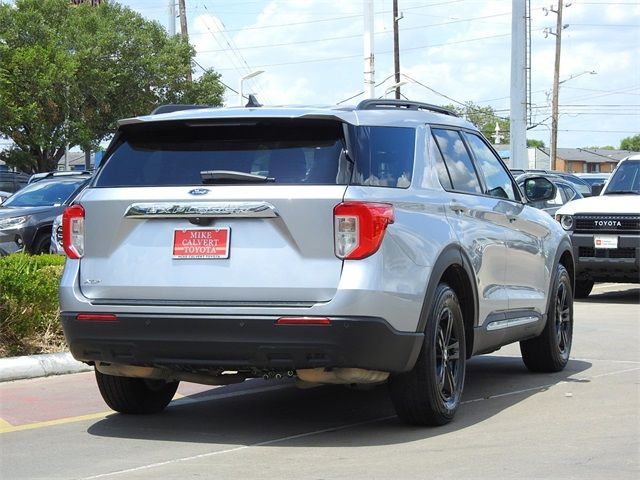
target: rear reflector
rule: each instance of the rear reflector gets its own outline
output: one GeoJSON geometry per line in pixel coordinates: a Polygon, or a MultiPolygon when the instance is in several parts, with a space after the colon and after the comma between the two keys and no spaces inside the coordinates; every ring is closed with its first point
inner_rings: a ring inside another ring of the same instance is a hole
{"type": "Polygon", "coordinates": [[[118,321],[117,315],[112,314],[77,314],[76,320],[81,321],[95,321],[110,322],[114,322],[118,321]]]}
{"type": "Polygon", "coordinates": [[[327,318],[313,317],[284,317],[276,320],[276,325],[324,325],[326,326],[331,325],[331,320],[327,318]]]}

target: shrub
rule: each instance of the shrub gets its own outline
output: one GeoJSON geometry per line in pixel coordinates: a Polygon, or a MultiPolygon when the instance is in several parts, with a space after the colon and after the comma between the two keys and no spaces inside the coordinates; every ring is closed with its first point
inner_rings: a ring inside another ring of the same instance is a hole
{"type": "Polygon", "coordinates": [[[64,341],[59,320],[58,287],[65,259],[61,256],[53,255],[41,255],[35,256],[19,253],[0,258],[0,356],[17,355],[57,351],[63,348],[64,341]]]}

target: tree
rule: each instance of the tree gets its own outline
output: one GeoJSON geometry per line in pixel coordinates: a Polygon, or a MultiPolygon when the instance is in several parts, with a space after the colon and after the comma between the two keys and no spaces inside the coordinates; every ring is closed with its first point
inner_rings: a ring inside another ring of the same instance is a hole
{"type": "Polygon", "coordinates": [[[535,139],[527,139],[527,147],[539,148],[543,148],[546,146],[545,145],[544,141],[535,139]]]}
{"type": "Polygon", "coordinates": [[[85,4],[74,6],[67,0],[17,0],[14,6],[0,5],[0,135],[12,139],[16,146],[3,156],[12,164],[30,172],[54,170],[67,145],[80,147],[85,151],[94,148],[115,131],[117,119],[150,113],[158,104],[188,102],[221,105],[223,90],[218,74],[209,70],[196,82],[191,83],[186,80],[195,50],[179,36],[170,37],[158,23],[148,21],[132,10],[111,2],[103,2],[98,8],[85,4]],[[25,162],[25,153],[31,160],[25,162]]]}
{"type": "Polygon", "coordinates": [[[470,101],[466,101],[462,106],[450,105],[443,106],[474,124],[482,133],[487,139],[492,139],[495,132],[496,122],[498,125],[503,138],[502,143],[509,143],[510,123],[509,119],[497,116],[495,112],[491,106],[479,106],[470,101]]]}
{"type": "Polygon", "coordinates": [[[622,139],[620,145],[620,150],[625,150],[637,152],[640,152],[640,134],[638,134],[633,136],[622,139]]]}
{"type": "Polygon", "coordinates": [[[615,150],[615,147],[608,145],[604,145],[606,146],[592,146],[584,147],[582,148],[594,150],[596,149],[603,150],[615,150]]]}

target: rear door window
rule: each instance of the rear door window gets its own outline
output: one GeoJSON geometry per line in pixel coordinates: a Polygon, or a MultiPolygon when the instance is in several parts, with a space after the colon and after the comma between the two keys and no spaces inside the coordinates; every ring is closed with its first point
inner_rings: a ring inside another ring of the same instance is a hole
{"type": "Polygon", "coordinates": [[[454,190],[463,192],[474,193],[483,193],[470,155],[458,131],[452,130],[434,128],[432,131],[437,144],[443,157],[454,190]]]}

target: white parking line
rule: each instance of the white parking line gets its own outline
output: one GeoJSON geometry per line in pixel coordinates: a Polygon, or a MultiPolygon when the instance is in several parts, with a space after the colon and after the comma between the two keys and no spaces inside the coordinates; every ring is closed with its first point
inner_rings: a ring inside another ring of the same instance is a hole
{"type": "MultiPolygon", "coordinates": [[[[140,466],[92,476],[84,477],[79,480],[91,480],[112,477],[174,464],[235,452],[255,447],[265,446],[284,442],[295,439],[303,438],[324,433],[339,431],[360,426],[381,422],[395,418],[396,414],[391,416],[380,417],[368,420],[338,426],[265,441],[197,455],[173,459],[162,462],[158,462],[140,466]]],[[[554,383],[528,388],[480,398],[463,401],[461,404],[466,404],[510,396],[537,390],[543,390],[561,384],[568,383],[566,380],[554,383]]],[[[626,369],[588,377],[575,377],[580,380],[595,379],[640,370],[640,367],[626,369]]],[[[263,387],[266,389],[273,390],[277,387],[284,388],[288,385],[279,385],[271,387],[263,387]]],[[[224,395],[230,396],[237,396],[240,392],[236,392],[224,395]]],[[[250,392],[257,392],[261,389],[255,389],[250,392]]],[[[192,403],[198,401],[194,399],[192,403]]]]}

